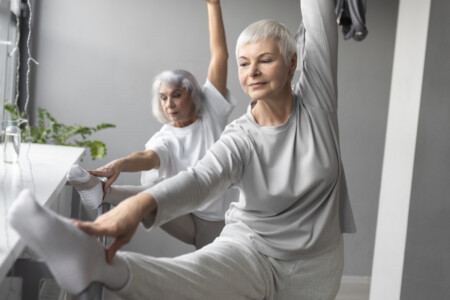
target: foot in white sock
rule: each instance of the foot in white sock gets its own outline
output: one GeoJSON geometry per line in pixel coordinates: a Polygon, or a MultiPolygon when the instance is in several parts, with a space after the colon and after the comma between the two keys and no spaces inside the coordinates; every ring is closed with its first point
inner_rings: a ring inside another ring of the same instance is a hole
{"type": "Polygon", "coordinates": [[[36,252],[46,263],[61,288],[72,294],[78,294],[84,290],[93,282],[101,282],[111,289],[119,289],[127,283],[129,275],[129,271],[126,260],[117,254],[112,265],[106,263],[104,248],[95,238],[85,233],[78,228],[68,219],[58,215],[49,209],[38,204],[29,190],[23,190],[13,203],[8,214],[9,223],[19,234],[26,244],[36,252]]]}
{"type": "Polygon", "coordinates": [[[102,183],[100,179],[90,174],[78,165],[76,164],[71,167],[71,168],[67,175],[68,180],[79,193],[83,203],[86,207],[95,210],[102,203],[103,193],[102,183]]]}

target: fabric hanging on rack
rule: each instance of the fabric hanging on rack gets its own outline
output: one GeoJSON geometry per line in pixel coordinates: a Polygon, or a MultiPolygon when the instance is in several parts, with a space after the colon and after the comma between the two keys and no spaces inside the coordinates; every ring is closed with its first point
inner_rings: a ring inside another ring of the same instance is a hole
{"type": "MultiPolygon", "coordinates": [[[[357,41],[361,41],[364,40],[368,33],[365,22],[366,4],[366,0],[335,0],[335,10],[337,17],[338,26],[342,26],[342,31],[344,35],[344,39],[347,40],[352,38],[357,41]]],[[[301,44],[303,41],[304,32],[303,23],[301,23],[295,37],[297,42],[298,49],[302,49],[301,44]]]]}
{"type": "Polygon", "coordinates": [[[362,41],[366,37],[368,32],[365,23],[366,4],[366,0],[336,0],[335,11],[338,17],[338,24],[342,27],[342,31],[344,35],[344,39],[350,39],[352,38],[357,41],[362,41]]]}

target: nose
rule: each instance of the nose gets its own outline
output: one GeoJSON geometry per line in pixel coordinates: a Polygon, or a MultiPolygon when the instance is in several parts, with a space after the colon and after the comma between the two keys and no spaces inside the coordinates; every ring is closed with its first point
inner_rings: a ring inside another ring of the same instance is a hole
{"type": "Polygon", "coordinates": [[[257,64],[252,64],[250,67],[250,76],[253,77],[257,77],[261,74],[257,64]]]}
{"type": "Polygon", "coordinates": [[[174,102],[172,98],[173,97],[169,97],[165,102],[165,106],[168,107],[172,107],[174,106],[174,102]]]}

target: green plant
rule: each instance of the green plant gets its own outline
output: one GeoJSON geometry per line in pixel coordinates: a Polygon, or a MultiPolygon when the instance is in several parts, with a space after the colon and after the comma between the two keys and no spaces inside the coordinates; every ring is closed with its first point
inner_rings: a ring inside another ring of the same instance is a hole
{"type": "MultiPolygon", "coordinates": [[[[87,147],[90,149],[91,157],[93,160],[103,158],[106,154],[106,146],[103,142],[96,140],[88,140],[87,137],[98,131],[108,128],[115,128],[115,124],[102,123],[94,127],[90,127],[79,125],[72,126],[57,122],[53,116],[46,110],[42,108],[38,108],[37,122],[35,127],[30,126],[27,124],[22,130],[21,141],[42,144],[52,143],[50,144],[70,146],[87,147]]],[[[4,108],[9,113],[12,120],[22,119],[25,115],[19,112],[16,106],[6,102],[4,108]]]]}

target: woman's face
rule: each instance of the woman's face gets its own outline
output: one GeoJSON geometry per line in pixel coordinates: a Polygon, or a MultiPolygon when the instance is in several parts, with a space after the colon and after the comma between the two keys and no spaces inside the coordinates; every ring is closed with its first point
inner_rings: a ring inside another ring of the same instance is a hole
{"type": "Polygon", "coordinates": [[[285,94],[286,90],[291,88],[291,78],[295,70],[295,66],[287,64],[280,50],[277,42],[271,39],[267,39],[250,43],[243,46],[239,49],[238,65],[239,81],[245,93],[253,100],[276,99],[281,95],[285,94]]]}
{"type": "Polygon", "coordinates": [[[173,122],[173,127],[184,127],[189,125],[193,123],[198,118],[195,114],[195,106],[192,99],[190,94],[187,92],[185,88],[180,88],[173,84],[163,82],[160,84],[159,91],[159,95],[160,103],[166,117],[173,122]]]}

